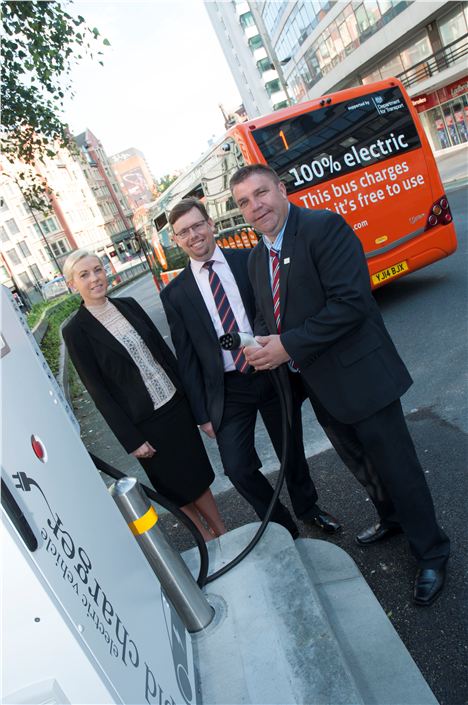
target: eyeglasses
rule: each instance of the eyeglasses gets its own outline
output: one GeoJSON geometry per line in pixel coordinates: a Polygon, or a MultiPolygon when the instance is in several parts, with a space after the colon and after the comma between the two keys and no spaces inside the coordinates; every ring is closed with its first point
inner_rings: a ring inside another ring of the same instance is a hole
{"type": "Polygon", "coordinates": [[[178,233],[173,232],[175,236],[182,239],[186,239],[189,235],[191,231],[198,233],[202,232],[204,228],[208,225],[206,220],[201,220],[188,227],[183,229],[178,233]]]}

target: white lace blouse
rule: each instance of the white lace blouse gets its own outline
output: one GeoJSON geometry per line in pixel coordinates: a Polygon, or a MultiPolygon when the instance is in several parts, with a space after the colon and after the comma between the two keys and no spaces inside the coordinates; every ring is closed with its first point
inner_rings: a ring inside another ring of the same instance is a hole
{"type": "Polygon", "coordinates": [[[89,311],[125,348],[139,369],[144,383],[153,402],[154,409],[160,408],[172,398],[176,390],[174,385],[162,367],[155,359],[142,338],[129,322],[111,302],[108,298],[105,304],[98,306],[86,306],[89,311]]]}

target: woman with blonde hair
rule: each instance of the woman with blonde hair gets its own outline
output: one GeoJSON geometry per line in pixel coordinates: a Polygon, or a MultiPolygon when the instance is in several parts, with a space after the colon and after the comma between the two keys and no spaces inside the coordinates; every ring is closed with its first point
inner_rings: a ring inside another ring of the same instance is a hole
{"type": "Polygon", "coordinates": [[[63,336],[73,364],[99,410],[126,451],[138,459],[156,490],[180,507],[195,524],[206,541],[226,531],[210,489],[214,474],[178,378],[177,361],[148,315],[133,298],[107,298],[107,276],[100,258],[86,250],[75,250],[65,261],[63,269],[66,282],[82,296],[82,305],[63,330],[63,336]],[[201,516],[205,520],[209,530],[202,524],[201,516]]]}

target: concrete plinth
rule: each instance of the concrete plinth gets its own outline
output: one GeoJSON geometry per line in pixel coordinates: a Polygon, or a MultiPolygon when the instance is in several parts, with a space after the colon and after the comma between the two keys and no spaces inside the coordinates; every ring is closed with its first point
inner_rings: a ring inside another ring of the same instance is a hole
{"type": "MultiPolygon", "coordinates": [[[[344,551],[325,541],[302,539],[295,542],[284,528],[271,523],[259,544],[240,564],[205,588],[206,595],[216,611],[216,618],[205,631],[194,636],[195,665],[198,672],[199,701],[205,705],[276,704],[352,705],[361,703],[380,705],[436,705],[437,701],[353,561],[344,551]]],[[[225,565],[246,546],[259,524],[248,524],[208,544],[211,574],[225,565]]],[[[198,568],[198,551],[193,549],[183,555],[194,575],[198,568]]]]}

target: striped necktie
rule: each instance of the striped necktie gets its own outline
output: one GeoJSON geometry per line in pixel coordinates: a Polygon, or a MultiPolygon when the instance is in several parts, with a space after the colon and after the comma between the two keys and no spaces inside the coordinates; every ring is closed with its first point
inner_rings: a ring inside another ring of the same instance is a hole
{"type": "MultiPolygon", "coordinates": [[[[208,270],[209,282],[217,310],[225,333],[234,332],[238,332],[239,328],[225,291],[219,278],[213,268],[214,261],[211,260],[204,263],[203,267],[208,270]]],[[[245,373],[250,371],[250,367],[246,360],[242,349],[231,353],[233,358],[234,364],[236,368],[239,372],[245,373]]]]}
{"type": "Polygon", "coordinates": [[[280,304],[280,270],[279,253],[271,247],[269,252],[270,252],[272,268],[272,287],[273,307],[275,320],[278,333],[281,333],[280,304]]]}
{"type": "MultiPolygon", "coordinates": [[[[280,268],[279,253],[275,249],[271,248],[269,249],[272,267],[272,286],[273,308],[278,334],[282,333],[281,332],[280,303],[280,268]]],[[[289,360],[288,365],[289,369],[293,372],[298,372],[298,368],[293,360],[289,360]]]]}

